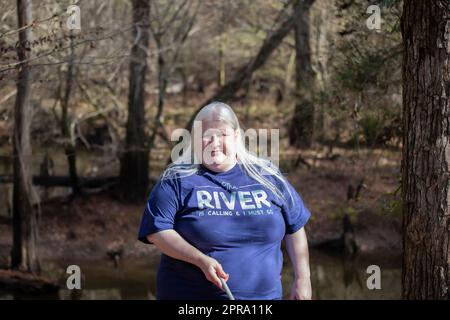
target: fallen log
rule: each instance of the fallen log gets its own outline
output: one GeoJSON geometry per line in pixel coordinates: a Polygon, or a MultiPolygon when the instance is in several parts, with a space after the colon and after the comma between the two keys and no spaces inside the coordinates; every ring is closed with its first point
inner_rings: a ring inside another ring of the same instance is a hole
{"type": "Polygon", "coordinates": [[[59,288],[57,283],[48,279],[44,277],[35,275],[28,273],[14,270],[10,270],[0,269],[0,290],[19,292],[29,294],[54,294],[58,292],[59,288]]]}
{"type": "MultiPolygon", "coordinates": [[[[32,181],[33,185],[39,186],[50,187],[72,187],[72,182],[71,177],[67,176],[47,176],[33,176],[32,181]]],[[[98,188],[107,185],[111,185],[117,183],[119,178],[117,177],[78,177],[78,186],[82,188],[98,188]]],[[[13,183],[12,175],[0,175],[0,183],[13,183]]]]}

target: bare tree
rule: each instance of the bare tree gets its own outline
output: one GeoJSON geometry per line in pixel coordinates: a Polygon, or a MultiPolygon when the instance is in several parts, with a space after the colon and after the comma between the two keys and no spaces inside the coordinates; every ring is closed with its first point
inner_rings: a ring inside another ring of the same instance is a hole
{"type": "Polygon", "coordinates": [[[449,34],[450,4],[447,0],[428,1],[424,0],[404,0],[402,21],[403,52],[403,123],[404,129],[403,140],[402,176],[403,224],[403,298],[408,299],[449,299],[450,231],[450,106],[449,102],[450,88],[449,66],[450,62],[450,38],[449,34]]]}
{"type": "Polygon", "coordinates": [[[295,109],[289,130],[289,138],[290,144],[299,147],[311,147],[314,127],[314,106],[312,100],[312,95],[314,75],[311,65],[310,31],[310,10],[311,6],[314,2],[314,0],[301,1],[300,8],[301,13],[295,23],[295,39],[296,65],[295,69],[296,73],[295,80],[295,109]]]}
{"type": "Polygon", "coordinates": [[[157,133],[162,127],[162,116],[168,82],[175,69],[180,56],[180,52],[192,29],[202,1],[191,1],[183,0],[181,1],[171,1],[167,3],[164,0],[165,5],[158,1],[152,1],[151,10],[150,29],[156,44],[157,54],[158,90],[158,99],[157,110],[153,125],[153,130],[150,137],[149,150],[152,150],[157,133]]]}
{"type": "Polygon", "coordinates": [[[61,117],[61,128],[62,136],[65,140],[65,147],[64,147],[68,165],[69,176],[71,180],[72,190],[72,195],[75,196],[79,192],[78,177],[76,166],[76,156],[75,139],[70,133],[70,127],[68,119],[68,113],[70,98],[73,91],[73,87],[75,72],[75,58],[74,35],[72,29],[70,32],[70,51],[67,66],[67,70],[64,93],[61,99],[62,116],[61,117]]]}
{"type": "MultiPolygon", "coordinates": [[[[30,272],[36,273],[40,271],[39,263],[36,250],[37,230],[37,219],[36,212],[33,207],[31,198],[32,190],[29,162],[31,156],[30,129],[32,114],[33,112],[31,102],[32,80],[32,73],[27,61],[20,66],[18,73],[17,88],[14,117],[13,152],[14,157],[13,168],[13,178],[14,182],[13,191],[13,243],[11,264],[13,269],[21,269],[30,272]]],[[[17,47],[17,52],[19,61],[24,61],[30,59],[31,55],[30,45],[32,38],[32,33],[31,28],[22,28],[25,26],[32,22],[32,4],[31,0],[17,0],[18,26],[20,30],[19,35],[19,44],[17,47]]]]}
{"type": "Polygon", "coordinates": [[[130,59],[129,86],[128,109],[128,116],[126,128],[126,134],[125,149],[121,158],[120,173],[120,183],[122,196],[123,200],[130,201],[140,201],[146,198],[148,183],[148,165],[149,159],[147,137],[145,130],[145,85],[147,69],[147,53],[149,41],[149,22],[150,0],[132,0],[133,12],[133,44],[130,59]]]}

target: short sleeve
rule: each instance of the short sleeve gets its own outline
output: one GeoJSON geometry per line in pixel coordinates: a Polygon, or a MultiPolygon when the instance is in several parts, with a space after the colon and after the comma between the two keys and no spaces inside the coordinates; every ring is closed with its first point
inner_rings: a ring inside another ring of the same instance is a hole
{"type": "Polygon", "coordinates": [[[309,219],[311,215],[310,211],[308,210],[299,194],[289,182],[285,179],[286,184],[283,193],[286,199],[282,207],[282,211],[285,222],[286,228],[286,234],[290,234],[294,233],[302,228],[306,224],[309,219]],[[287,188],[289,188],[290,193],[289,193],[287,188]]]}
{"type": "Polygon", "coordinates": [[[146,237],[149,235],[164,230],[173,229],[174,226],[175,216],[179,208],[180,201],[175,182],[175,179],[160,179],[153,188],[148,198],[141,221],[139,230],[138,239],[144,243],[151,244],[146,237]]]}

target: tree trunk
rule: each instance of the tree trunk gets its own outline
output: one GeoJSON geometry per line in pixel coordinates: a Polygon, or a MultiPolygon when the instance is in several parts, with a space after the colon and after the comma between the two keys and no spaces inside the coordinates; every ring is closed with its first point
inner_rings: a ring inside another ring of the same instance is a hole
{"type": "Polygon", "coordinates": [[[450,108],[449,103],[450,87],[449,62],[450,46],[450,9],[448,0],[404,0],[402,21],[402,31],[404,47],[403,66],[403,124],[404,128],[402,170],[403,230],[403,299],[449,299],[449,285],[450,189],[450,108]]]}
{"type": "Polygon", "coordinates": [[[161,40],[157,37],[155,37],[155,42],[157,43],[157,47],[158,53],[157,52],[158,70],[158,89],[159,93],[158,98],[157,112],[153,123],[153,127],[149,142],[149,151],[153,150],[157,134],[161,130],[163,126],[162,121],[162,114],[165,101],[168,79],[168,72],[164,55],[164,49],[161,40]]]}
{"type": "Polygon", "coordinates": [[[65,145],[65,152],[67,160],[68,166],[68,172],[71,179],[71,183],[73,197],[79,193],[78,180],[78,176],[76,166],[76,155],[75,140],[70,134],[68,116],[68,112],[70,96],[72,92],[73,81],[74,77],[74,70],[75,50],[73,41],[73,32],[71,29],[70,34],[70,51],[67,74],[64,96],[61,102],[62,111],[61,124],[62,137],[66,140],[65,145]]]}
{"type": "Polygon", "coordinates": [[[145,123],[145,83],[147,68],[147,53],[149,41],[149,30],[148,26],[150,5],[148,0],[133,0],[133,22],[135,26],[133,29],[133,44],[131,54],[129,81],[128,116],[126,131],[126,138],[125,149],[121,158],[120,179],[121,195],[123,200],[134,202],[142,201],[146,198],[148,185],[148,162],[149,158],[147,141],[147,137],[144,129],[145,123]]]}
{"type": "Polygon", "coordinates": [[[225,49],[225,41],[227,38],[226,34],[221,34],[220,37],[220,41],[218,51],[218,86],[219,88],[224,86],[225,84],[225,59],[224,55],[225,49]]]}
{"type": "Polygon", "coordinates": [[[295,108],[293,117],[289,129],[289,139],[290,145],[302,148],[307,148],[311,146],[314,128],[314,106],[312,100],[312,94],[314,78],[314,74],[311,65],[310,32],[310,7],[314,1],[303,1],[300,6],[301,13],[294,26],[295,34],[296,66],[295,65],[296,77],[295,108]]]}
{"type": "MultiPolygon", "coordinates": [[[[40,268],[36,250],[37,232],[37,221],[36,212],[33,208],[31,199],[32,189],[29,163],[31,155],[30,134],[30,129],[32,114],[31,96],[32,84],[32,75],[29,65],[26,61],[21,66],[18,72],[17,91],[15,106],[14,119],[13,154],[14,158],[13,165],[13,245],[11,255],[11,268],[34,273],[38,273],[40,268]]],[[[30,43],[32,39],[31,28],[25,28],[19,32],[19,44],[17,48],[19,62],[29,59],[31,55],[30,43]]],[[[17,0],[18,23],[18,27],[21,28],[32,22],[32,5],[31,0],[17,0]]]]}

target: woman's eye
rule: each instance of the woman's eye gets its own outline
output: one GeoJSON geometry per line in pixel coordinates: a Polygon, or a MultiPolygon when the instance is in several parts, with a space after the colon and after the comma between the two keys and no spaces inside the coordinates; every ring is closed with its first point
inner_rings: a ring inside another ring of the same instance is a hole
{"type": "Polygon", "coordinates": [[[214,135],[218,137],[216,138],[221,138],[231,136],[231,133],[223,132],[217,132],[219,133],[211,134],[205,134],[203,135],[203,139],[211,139],[214,135]]]}

